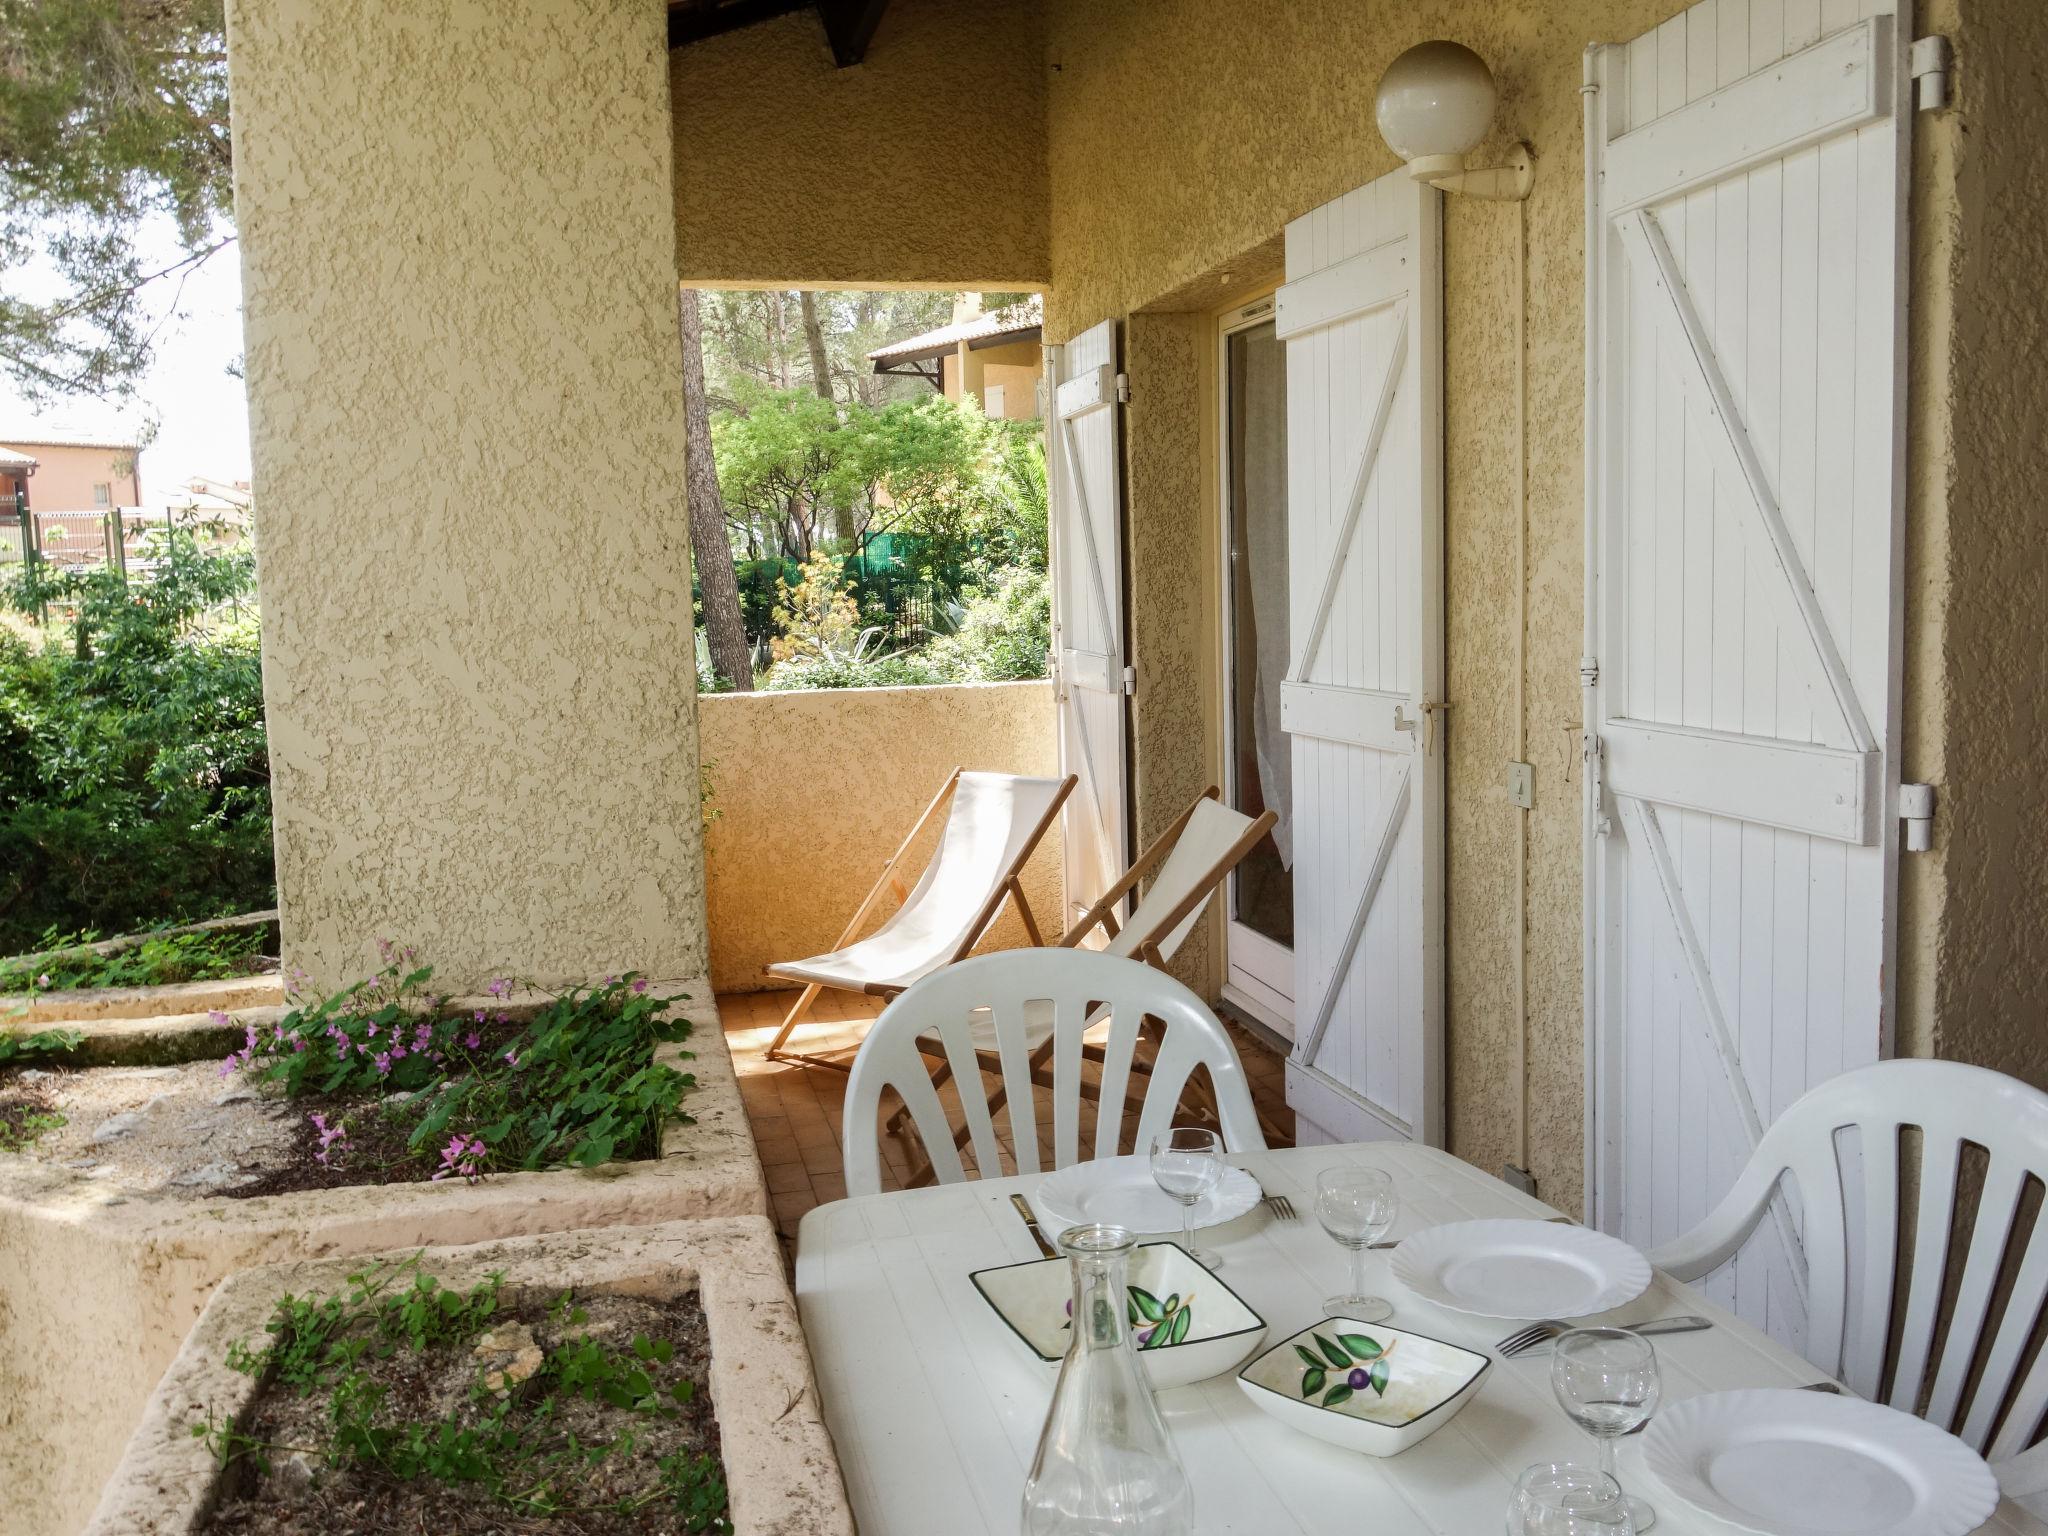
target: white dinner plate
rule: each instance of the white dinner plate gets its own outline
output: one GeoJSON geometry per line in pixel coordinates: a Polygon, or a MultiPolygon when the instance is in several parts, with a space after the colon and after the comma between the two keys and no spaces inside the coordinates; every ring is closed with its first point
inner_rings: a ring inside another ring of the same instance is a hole
{"type": "Polygon", "coordinates": [[[1651,1267],[1637,1250],[1614,1238],[1590,1229],[1537,1220],[1485,1219],[1438,1225],[1402,1240],[1391,1259],[1393,1277],[1419,1298],[1458,1312],[1506,1319],[1579,1318],[1620,1306],[1640,1295],[1651,1282],[1651,1267]]]}
{"type": "Polygon", "coordinates": [[[1659,1412],[1641,1437],[1644,1466],[1672,1495],[1710,1515],[1761,1536],[1966,1536],[1990,1517],[1999,1500],[1998,1482],[1981,1457],[1952,1435],[1908,1414],[1853,1398],[1787,1389],[1749,1389],[1697,1396],[1659,1412]]]}
{"type": "MultiPolygon", "coordinates": [[[[1138,1234],[1179,1233],[1182,1222],[1180,1205],[1160,1189],[1152,1177],[1149,1157],[1134,1155],[1079,1162],[1045,1177],[1031,1196],[1042,1231],[1054,1239],[1069,1227],[1098,1223],[1119,1226],[1138,1234]]],[[[1222,1224],[1247,1213],[1262,1199],[1262,1188],[1251,1174],[1226,1164],[1217,1186],[1193,1206],[1189,1225],[1198,1229],[1222,1224]]]]}

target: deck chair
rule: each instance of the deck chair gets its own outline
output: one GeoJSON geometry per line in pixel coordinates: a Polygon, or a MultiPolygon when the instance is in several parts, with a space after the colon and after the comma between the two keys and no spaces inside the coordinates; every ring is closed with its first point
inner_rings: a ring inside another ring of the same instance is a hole
{"type": "Polygon", "coordinates": [[[766,975],[802,983],[803,989],[766,1053],[769,1059],[849,1070],[846,1061],[786,1050],[788,1040],[821,992],[828,988],[892,998],[924,976],[969,954],[1008,898],[1014,900],[1032,944],[1043,943],[1021,883],[1021,872],[1075,785],[1077,778],[1049,779],[956,769],[892,856],[828,954],[766,966],[766,975]],[[898,867],[924,831],[943,811],[945,819],[933,854],[915,887],[905,890],[898,867]],[[869,937],[856,938],[886,890],[893,890],[902,903],[869,937]]]}
{"type": "MultiPolygon", "coordinates": [[[[1271,809],[1252,819],[1222,804],[1219,789],[1211,785],[1056,942],[1058,948],[1077,948],[1099,929],[1107,936],[1106,954],[1143,961],[1161,970],[1181,947],[1227,875],[1261,842],[1278,818],[1271,809]],[[1127,919],[1119,923],[1115,911],[1149,874],[1153,881],[1127,919]]],[[[1005,1080],[988,1101],[991,1113],[1002,1110],[1009,1090],[992,1021],[978,1022],[973,1040],[982,1069],[1005,1080]]],[[[1048,1085],[1054,1044],[1050,1020],[1034,1016],[1027,1026],[1028,1067],[1033,1082],[1048,1085]]],[[[1099,1009],[1092,1020],[1082,1047],[1084,1057],[1102,1066],[1108,1009],[1099,1009]]],[[[919,1046],[939,1064],[932,1080],[939,1087],[951,1076],[951,1061],[935,1035],[919,1037],[919,1046]]],[[[1133,1095],[1143,1091],[1147,1067],[1142,1055],[1132,1064],[1133,1095]]],[[[901,1109],[890,1119],[889,1131],[900,1135],[908,1115],[901,1109]]],[[[930,1175],[928,1161],[913,1174],[912,1184],[930,1175]]],[[[1198,1085],[1197,1098],[1210,1097],[1198,1085]]],[[[955,1141],[965,1143],[966,1127],[955,1141]]]]}

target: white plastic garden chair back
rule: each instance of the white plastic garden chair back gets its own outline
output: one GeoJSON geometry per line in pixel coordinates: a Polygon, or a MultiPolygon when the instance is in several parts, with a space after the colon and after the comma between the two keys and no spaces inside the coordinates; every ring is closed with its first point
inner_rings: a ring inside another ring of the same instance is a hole
{"type": "MultiPolygon", "coordinates": [[[[2048,1096],[1999,1072],[1953,1062],[1898,1059],[1847,1072],[1808,1091],[1769,1128],[1728,1195],[1694,1230],[1649,1255],[1653,1264],[1686,1281],[1705,1275],[1733,1256],[1760,1223],[1783,1175],[1795,1181],[1804,1218],[1808,1358],[1865,1398],[1922,1415],[2002,1464],[2025,1449],[2048,1408],[2048,1351],[2043,1351],[2012,1390],[2048,1291],[2048,1220],[2037,1220],[2017,1264],[2008,1303],[1993,1337],[1984,1334],[2027,1181],[2048,1179],[2048,1096]],[[1989,1157],[1947,1333],[1936,1352],[1965,1142],[1982,1147],[1989,1157]],[[1917,1209],[1902,1218],[1901,1139],[1905,1126],[1921,1131],[1917,1209]],[[1894,1296],[1901,1219],[1911,1219],[1913,1270],[1902,1310],[1894,1296]],[[1982,1377],[1966,1397],[1973,1365],[1982,1357],[1982,1377]],[[1900,1318],[1895,1349],[1890,1347],[1895,1311],[1900,1318]]],[[[2048,1466],[2031,1455],[1999,1470],[2010,1494],[2035,1480],[2048,1489],[2048,1466]]]]}
{"type": "MultiPolygon", "coordinates": [[[[992,1020],[1006,1098],[1007,1128],[1018,1174],[1041,1172],[1039,1116],[1032,1085],[1027,1011],[1052,1017],[1052,1140],[1055,1168],[1080,1162],[1083,1034],[1103,1004],[1111,1020],[1103,1047],[1091,1157],[1116,1154],[1140,1022],[1149,1016],[1162,1026],[1133,1145],[1140,1150],[1170,1124],[1187,1080],[1199,1065],[1210,1071],[1224,1143],[1230,1152],[1265,1149],[1246,1076],[1222,1024],[1191,990],[1157,969],[1126,958],[1091,950],[1043,948],[1001,952],[962,961],[918,982],[889,1005],[869,1031],[852,1066],[845,1107],[846,1182],[850,1196],[880,1191],[879,1108],[884,1088],[894,1088],[906,1105],[940,1182],[961,1182],[967,1177],[947,1116],[916,1040],[922,1034],[939,1038],[956,1082],[975,1084],[981,1079],[975,1039],[976,1015],[992,1020]]],[[[980,1092],[960,1094],[976,1166],[990,1175],[1001,1166],[994,1115],[980,1092]]]]}

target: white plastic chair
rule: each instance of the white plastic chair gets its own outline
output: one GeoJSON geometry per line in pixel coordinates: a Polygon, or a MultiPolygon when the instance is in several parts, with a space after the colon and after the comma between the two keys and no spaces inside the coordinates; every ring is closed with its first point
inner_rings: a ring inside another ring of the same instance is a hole
{"type": "Polygon", "coordinates": [[[1796,1182],[1804,1219],[1809,1359],[1863,1397],[1917,1414],[1956,1434],[1992,1461],[2010,1497],[2048,1492],[2048,1454],[2027,1448],[2048,1408],[2048,1350],[2043,1351],[2012,1390],[2048,1294],[2048,1218],[2036,1220],[2014,1274],[2009,1300],[1993,1337],[1984,1337],[2024,1188],[2029,1180],[2048,1180],[2048,1096],[2003,1074],[1955,1062],[1900,1059],[1847,1072],[1807,1092],[1769,1128],[1730,1192],[1695,1229],[1649,1255],[1652,1263],[1684,1281],[1700,1278],[1731,1258],[1758,1226],[1783,1175],[1796,1182]],[[1989,1156],[1947,1334],[1934,1352],[1957,1215],[1957,1185],[1964,1142],[1984,1148],[1989,1156]],[[1922,1133],[1916,1212],[1911,1213],[1913,1270],[1902,1311],[1894,1305],[1901,1198],[1900,1132],[1910,1125],[1922,1133]],[[1860,1149],[1860,1195],[1845,1182],[1837,1136],[1852,1128],[1859,1134],[1842,1150],[1860,1149]],[[1982,1357],[1982,1376],[1966,1398],[1973,1365],[1982,1357]],[[1895,1311],[1900,1318],[1896,1349],[1890,1348],[1895,1311]]]}
{"type": "Polygon", "coordinates": [[[784,1049],[788,1039],[821,991],[830,988],[891,998],[924,976],[968,954],[1009,898],[1015,902],[1032,943],[1041,941],[1020,880],[1023,869],[1077,781],[956,770],[887,863],[830,953],[766,966],[768,975],[803,983],[803,989],[765,1054],[773,1061],[802,1062],[846,1070],[844,1061],[784,1049]],[[923,830],[943,810],[945,817],[934,853],[914,888],[905,889],[896,869],[923,830]],[[885,891],[893,888],[902,903],[873,934],[855,938],[885,891]]]}
{"type": "MultiPolygon", "coordinates": [[[[880,1191],[879,1109],[884,1088],[895,1088],[915,1125],[940,1183],[967,1178],[948,1120],[919,1048],[919,1035],[938,1036],[953,1074],[965,1085],[980,1082],[974,1035],[977,1013],[992,1020],[1006,1096],[1006,1123],[1019,1174],[1040,1172],[1038,1108],[1033,1090],[1028,1015],[1050,1013],[1054,1167],[1080,1162],[1082,1037],[1102,1006],[1110,1013],[1090,1156],[1116,1155],[1141,1019],[1155,1019],[1161,1030],[1132,1150],[1148,1147],[1153,1136],[1170,1126],[1183,1089],[1196,1067],[1207,1066],[1228,1151],[1264,1150],[1265,1145],[1242,1066],[1220,1022],[1192,991],[1162,972],[1133,960],[1089,950],[1052,948],[1007,951],[963,961],[925,978],[892,1002],[868,1032],[854,1063],[847,1089],[844,1128],[846,1181],[850,1196],[880,1191]]],[[[987,1176],[1002,1167],[992,1109],[979,1093],[963,1092],[960,1101],[977,1167],[987,1176]]]]}

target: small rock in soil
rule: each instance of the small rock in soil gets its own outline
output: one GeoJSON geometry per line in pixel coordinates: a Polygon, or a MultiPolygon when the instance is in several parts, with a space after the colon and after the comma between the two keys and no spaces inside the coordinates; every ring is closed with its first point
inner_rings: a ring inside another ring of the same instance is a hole
{"type": "Polygon", "coordinates": [[[93,1144],[100,1145],[130,1135],[140,1127],[144,1110],[138,1110],[111,1116],[93,1131],[90,1139],[93,1144]]]}
{"type": "Polygon", "coordinates": [[[37,1082],[56,1076],[53,1072],[43,1069],[28,1068],[18,1073],[18,1080],[24,1083],[37,1082]]]}
{"type": "Polygon", "coordinates": [[[231,1088],[212,1099],[215,1106],[225,1106],[252,1100],[256,1097],[252,1090],[244,1088],[231,1088]]]}
{"type": "Polygon", "coordinates": [[[237,1181],[240,1177],[240,1167],[234,1163],[217,1161],[184,1172],[174,1177],[172,1181],[176,1185],[190,1187],[219,1188],[237,1181]]]}
{"type": "Polygon", "coordinates": [[[511,1388],[527,1380],[542,1366],[546,1357],[535,1339],[531,1326],[519,1323],[505,1323],[483,1335],[474,1348],[473,1355],[486,1366],[483,1385],[500,1397],[509,1395],[511,1388]]]}

